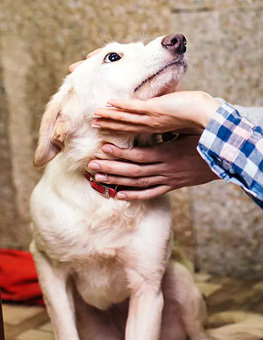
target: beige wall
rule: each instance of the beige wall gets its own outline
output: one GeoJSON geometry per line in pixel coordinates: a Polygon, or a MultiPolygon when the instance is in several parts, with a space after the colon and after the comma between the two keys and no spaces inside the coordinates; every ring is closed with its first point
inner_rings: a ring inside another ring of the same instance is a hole
{"type": "MultiPolygon", "coordinates": [[[[188,39],[189,68],[186,82],[191,89],[202,89],[209,92],[213,95],[223,97],[231,103],[237,103],[241,105],[263,105],[263,10],[262,1],[221,1],[177,1],[173,8],[172,25],[174,31],[183,31],[188,39]]],[[[238,187],[218,182],[189,189],[191,208],[191,218],[195,244],[195,265],[202,270],[218,274],[223,274],[243,277],[248,279],[252,277],[257,278],[263,278],[263,213],[238,187]]]]}
{"type": "MultiPolygon", "coordinates": [[[[28,0],[23,2],[16,0],[2,0],[0,11],[1,46],[0,53],[0,172],[0,246],[27,247],[30,239],[29,226],[28,198],[33,187],[40,175],[32,166],[32,158],[35,146],[40,118],[49,96],[55,92],[65,74],[70,63],[83,57],[88,52],[110,40],[128,42],[144,38],[150,38],[173,31],[185,32],[189,42],[189,60],[190,66],[186,82],[190,88],[201,88],[215,95],[224,97],[231,102],[237,102],[241,104],[263,104],[262,89],[262,51],[261,44],[263,32],[262,10],[261,1],[170,1],[144,0],[139,2],[114,0],[110,1],[75,0],[55,1],[28,0]]],[[[221,274],[232,274],[236,276],[263,277],[262,262],[263,248],[260,241],[263,231],[263,213],[236,187],[219,182],[192,189],[183,189],[173,193],[174,225],[178,232],[178,241],[200,269],[221,274]]]]}

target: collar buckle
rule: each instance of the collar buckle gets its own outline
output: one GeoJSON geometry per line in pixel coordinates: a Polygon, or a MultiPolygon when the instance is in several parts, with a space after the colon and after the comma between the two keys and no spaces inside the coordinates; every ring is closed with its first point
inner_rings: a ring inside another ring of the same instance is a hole
{"type": "Polygon", "coordinates": [[[110,198],[109,188],[103,185],[101,186],[105,187],[105,192],[104,197],[109,198],[110,198]]]}

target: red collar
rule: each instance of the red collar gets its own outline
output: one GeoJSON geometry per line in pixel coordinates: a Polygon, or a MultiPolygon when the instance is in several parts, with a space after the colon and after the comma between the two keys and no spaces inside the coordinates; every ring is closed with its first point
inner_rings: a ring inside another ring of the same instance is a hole
{"type": "Polygon", "coordinates": [[[102,184],[96,181],[92,175],[87,171],[86,172],[85,170],[84,175],[87,180],[89,180],[91,187],[96,190],[96,191],[102,195],[107,198],[113,198],[116,196],[117,192],[117,186],[111,187],[110,185],[102,184]]]}
{"type": "MultiPolygon", "coordinates": [[[[117,191],[118,185],[113,186],[105,184],[102,184],[96,181],[92,175],[87,171],[84,171],[83,173],[85,177],[90,183],[91,187],[94,189],[103,196],[107,198],[115,198],[117,191]]],[[[160,135],[159,134],[161,140],[160,143],[166,142],[175,139],[179,136],[179,133],[171,132],[167,132],[160,135]]],[[[132,190],[136,188],[134,188],[129,188],[129,190],[132,190]]]]}

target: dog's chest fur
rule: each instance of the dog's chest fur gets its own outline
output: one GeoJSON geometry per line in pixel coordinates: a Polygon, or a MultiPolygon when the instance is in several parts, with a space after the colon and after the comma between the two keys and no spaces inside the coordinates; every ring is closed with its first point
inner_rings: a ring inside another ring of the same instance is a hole
{"type": "Polygon", "coordinates": [[[145,210],[144,204],[133,204],[106,199],[102,197],[91,188],[89,182],[83,177],[75,178],[71,176],[63,179],[64,183],[59,183],[59,179],[56,175],[55,167],[53,164],[47,171],[33,192],[31,204],[33,219],[34,245],[47,256],[54,266],[64,266],[74,280],[80,294],[87,303],[102,309],[106,309],[113,303],[119,303],[129,296],[125,273],[123,269],[123,257],[134,238],[134,233],[145,210]],[[56,186],[52,180],[54,175],[56,186]]]}
{"type": "MultiPolygon", "coordinates": [[[[90,184],[80,171],[71,171],[66,164],[62,154],[56,157],[48,166],[43,177],[34,190],[31,199],[31,208],[33,220],[34,242],[39,251],[44,252],[53,266],[64,266],[69,275],[74,278],[75,284],[79,293],[88,304],[101,309],[106,309],[112,304],[120,303],[129,296],[128,284],[126,276],[124,258],[129,257],[130,245],[144,242],[141,237],[135,236],[140,224],[141,219],[152,212],[149,202],[136,202],[132,203],[104,198],[91,188],[90,184]]],[[[155,143],[155,137],[151,135],[137,136],[135,143],[139,145],[151,145],[155,143]]],[[[158,208],[163,207],[162,198],[158,208]]],[[[147,240],[149,235],[145,233],[147,240]]],[[[101,149],[98,144],[97,149],[101,149]]]]}
{"type": "MultiPolygon", "coordinates": [[[[94,223],[92,227],[88,222],[83,221],[78,224],[76,223],[74,227],[71,225],[72,230],[66,231],[66,230],[50,234],[44,233],[35,237],[36,242],[39,249],[45,251],[50,261],[59,266],[64,265],[69,274],[74,280],[79,293],[86,303],[101,309],[107,309],[111,304],[120,302],[129,296],[125,274],[123,267],[121,254],[125,249],[129,242],[128,238],[122,235],[123,230],[107,230],[102,225],[101,229],[98,223],[97,229],[94,223]]],[[[114,224],[110,227],[114,228],[114,224]]]]}
{"type": "Polygon", "coordinates": [[[73,274],[74,280],[78,291],[81,296],[87,303],[100,309],[106,309],[113,304],[119,303],[126,299],[129,295],[126,276],[124,271],[117,257],[107,257],[96,255],[91,261],[84,263],[80,263],[75,266],[73,274]]]}

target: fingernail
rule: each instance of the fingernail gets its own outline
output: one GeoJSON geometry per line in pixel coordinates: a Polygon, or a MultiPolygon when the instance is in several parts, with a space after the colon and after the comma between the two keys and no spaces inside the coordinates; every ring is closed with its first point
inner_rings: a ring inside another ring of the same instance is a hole
{"type": "Polygon", "coordinates": [[[101,115],[93,114],[93,118],[101,118],[102,116],[101,115]]]}
{"type": "Polygon", "coordinates": [[[116,197],[118,198],[116,199],[123,199],[127,198],[127,195],[126,194],[122,192],[118,192],[116,197]]]}
{"type": "Polygon", "coordinates": [[[103,146],[102,148],[103,152],[108,153],[113,153],[113,149],[109,146],[103,146]]]}
{"type": "Polygon", "coordinates": [[[108,176],[106,175],[99,174],[95,175],[95,180],[99,182],[107,182],[108,180],[108,176]]]}
{"type": "Polygon", "coordinates": [[[102,128],[98,125],[94,124],[91,125],[93,128],[100,129],[102,128]]]}
{"type": "Polygon", "coordinates": [[[108,103],[107,104],[106,102],[105,107],[112,107],[114,106],[108,103]]]}
{"type": "Polygon", "coordinates": [[[93,162],[89,164],[88,167],[89,169],[94,170],[99,170],[100,169],[100,165],[96,163],[93,162]]]}

